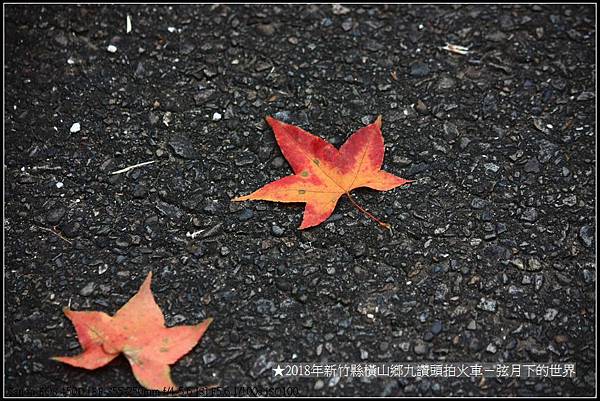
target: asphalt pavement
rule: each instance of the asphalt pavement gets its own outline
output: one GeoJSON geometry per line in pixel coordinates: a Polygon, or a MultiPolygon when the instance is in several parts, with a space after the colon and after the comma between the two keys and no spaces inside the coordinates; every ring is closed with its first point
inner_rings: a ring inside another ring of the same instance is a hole
{"type": "Polygon", "coordinates": [[[596,194],[596,28],[595,5],[106,5],[30,5],[5,5],[4,178],[4,305],[5,395],[42,389],[65,396],[77,389],[139,386],[123,356],[93,372],[50,361],[53,355],[75,355],[80,351],[75,332],[61,308],[115,312],[135,293],[150,270],[154,273],[152,288],[169,325],[195,324],[210,316],[215,320],[198,346],[171,368],[174,382],[185,388],[291,388],[302,396],[592,396],[596,387],[596,194]],[[299,231],[303,205],[262,202],[231,203],[231,199],[291,173],[265,121],[267,114],[291,122],[339,146],[356,130],[382,115],[385,144],[384,170],[417,182],[388,192],[356,189],[355,200],[394,228],[392,233],[375,224],[342,198],[333,215],[317,228],[299,231]],[[575,378],[511,378],[369,377],[313,378],[274,376],[273,367],[290,362],[341,363],[471,362],[576,363],[575,378]],[[151,161],[119,174],[114,172],[151,161]]]}

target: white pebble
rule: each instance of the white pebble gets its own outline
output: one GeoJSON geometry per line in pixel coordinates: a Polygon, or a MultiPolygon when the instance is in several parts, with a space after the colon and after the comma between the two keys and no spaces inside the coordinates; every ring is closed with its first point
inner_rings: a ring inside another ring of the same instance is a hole
{"type": "Polygon", "coordinates": [[[500,168],[499,166],[493,163],[485,163],[484,166],[487,170],[490,170],[494,172],[497,172],[500,168]]]}
{"type": "Polygon", "coordinates": [[[111,53],[115,53],[117,51],[117,47],[111,44],[107,47],[107,51],[111,53]]]}
{"type": "Polygon", "coordinates": [[[75,61],[71,56],[67,61],[68,64],[71,65],[75,64],[75,61]]]}
{"type": "Polygon", "coordinates": [[[56,185],[56,187],[60,189],[61,188],[65,185],[61,182],[57,182],[56,185]]]}
{"type": "Polygon", "coordinates": [[[222,117],[222,115],[220,113],[216,112],[213,115],[213,121],[219,121],[222,117]]]}
{"type": "Polygon", "coordinates": [[[175,32],[176,30],[176,28],[174,27],[168,27],[168,31],[171,33],[175,32]]]}
{"type": "Polygon", "coordinates": [[[70,131],[71,133],[75,133],[79,132],[81,128],[80,123],[76,122],[78,123],[75,123],[71,126],[70,131]]]}

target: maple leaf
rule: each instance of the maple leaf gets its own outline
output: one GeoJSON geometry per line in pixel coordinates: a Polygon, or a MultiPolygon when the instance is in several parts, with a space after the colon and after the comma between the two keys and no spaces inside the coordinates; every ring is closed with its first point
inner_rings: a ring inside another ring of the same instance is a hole
{"type": "Polygon", "coordinates": [[[300,229],[316,226],[328,218],[333,212],[340,197],[346,195],[357,208],[368,216],[387,228],[391,227],[376,218],[356,203],[350,194],[351,189],[366,187],[381,191],[386,191],[414,181],[404,179],[381,170],[384,154],[384,143],[381,131],[381,115],[373,123],[358,130],[338,149],[324,140],[307,132],[296,126],[279,121],[269,116],[265,119],[272,128],[281,151],[292,167],[294,174],[270,183],[248,195],[235,198],[232,201],[261,200],[280,202],[306,202],[304,215],[300,229]]]}
{"type": "Polygon", "coordinates": [[[150,272],[137,293],[112,317],[103,312],[91,311],[73,311],[68,308],[63,309],[65,314],[72,322],[83,350],[81,354],[74,356],[53,357],[51,359],[74,366],[92,370],[104,366],[122,353],[129,361],[137,381],[145,388],[155,390],[173,390],[177,388],[171,379],[169,365],[174,363],[193,348],[199,341],[212,321],[212,317],[199,324],[167,328],[161,311],[154,298],[150,288],[152,273],[150,272]]]}

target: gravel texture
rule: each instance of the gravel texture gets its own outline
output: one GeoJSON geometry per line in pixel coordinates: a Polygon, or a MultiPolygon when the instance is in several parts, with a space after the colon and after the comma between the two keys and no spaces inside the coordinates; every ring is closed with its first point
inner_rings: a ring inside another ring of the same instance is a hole
{"type": "Polygon", "coordinates": [[[119,5],[5,5],[5,382],[8,388],[137,386],[124,357],[93,373],[59,364],[48,357],[79,352],[74,329],[61,312],[62,306],[113,313],[137,291],[148,271],[154,271],[153,290],[169,324],[194,324],[209,316],[216,318],[198,347],[172,367],[174,381],[181,386],[296,386],[300,395],[585,396],[595,393],[596,170],[595,99],[595,7],[553,4],[509,6],[394,5],[364,6],[302,5],[119,5]],[[299,232],[302,205],[259,202],[233,203],[229,200],[291,173],[264,118],[268,114],[297,124],[339,146],[353,132],[382,113],[386,151],[383,169],[418,183],[388,192],[357,190],[354,196],[371,212],[394,226],[393,234],[381,229],[342,199],[330,220],[315,228],[299,232]],[[576,362],[576,379],[502,380],[357,378],[336,380],[274,378],[272,368],[283,361],[372,362],[445,361],[576,362]],[[466,56],[440,49],[447,43],[469,47],[466,56]],[[113,171],[151,160],[156,162],[113,175],[113,171]],[[131,15],[132,32],[126,33],[126,15],[131,15]]]}

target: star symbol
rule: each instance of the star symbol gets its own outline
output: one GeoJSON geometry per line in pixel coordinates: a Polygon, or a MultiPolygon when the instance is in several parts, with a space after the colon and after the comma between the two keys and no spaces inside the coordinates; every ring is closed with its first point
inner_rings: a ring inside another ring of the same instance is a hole
{"type": "Polygon", "coordinates": [[[283,371],[284,369],[279,366],[281,365],[277,365],[277,368],[273,368],[274,373],[275,371],[275,376],[279,376],[277,375],[283,376],[283,371]]]}

